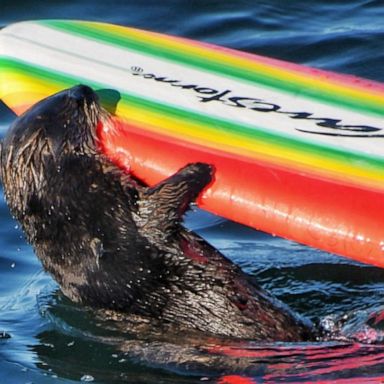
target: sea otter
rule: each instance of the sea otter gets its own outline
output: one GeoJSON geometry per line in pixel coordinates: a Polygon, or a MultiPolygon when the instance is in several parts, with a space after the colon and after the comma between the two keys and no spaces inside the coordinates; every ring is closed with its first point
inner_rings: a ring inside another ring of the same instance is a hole
{"type": "Polygon", "coordinates": [[[1,177],[7,202],[14,217],[20,222],[25,234],[45,268],[58,282],[63,293],[75,302],[110,313],[129,324],[129,331],[135,334],[167,331],[167,333],[189,331],[193,333],[259,341],[299,341],[314,340],[317,336],[311,323],[295,314],[287,307],[256,285],[252,278],[196,234],[185,229],[181,224],[182,216],[201,191],[212,181],[214,170],[212,166],[202,163],[188,164],[172,176],[153,187],[148,187],[132,175],[116,166],[100,150],[97,133],[99,125],[113,127],[113,116],[100,106],[96,93],[89,86],[79,85],[41,101],[17,119],[9,130],[1,145],[1,177]]]}

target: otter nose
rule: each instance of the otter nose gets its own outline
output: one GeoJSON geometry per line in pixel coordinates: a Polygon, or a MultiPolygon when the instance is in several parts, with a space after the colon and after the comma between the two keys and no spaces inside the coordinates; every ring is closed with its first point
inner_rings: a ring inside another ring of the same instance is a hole
{"type": "Polygon", "coordinates": [[[86,85],[81,84],[71,88],[69,91],[69,96],[77,100],[84,100],[84,99],[89,103],[98,101],[98,97],[94,91],[90,87],[86,85]]]}

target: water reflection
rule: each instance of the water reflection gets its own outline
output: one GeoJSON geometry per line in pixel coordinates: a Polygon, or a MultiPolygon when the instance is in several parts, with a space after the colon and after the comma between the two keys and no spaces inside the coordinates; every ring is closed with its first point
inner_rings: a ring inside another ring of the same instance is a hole
{"type": "MultiPolygon", "coordinates": [[[[264,344],[248,342],[237,342],[221,339],[209,338],[196,340],[194,336],[184,335],[173,342],[129,338],[113,321],[101,319],[92,311],[72,303],[58,291],[52,292],[48,291],[38,296],[38,307],[41,314],[47,322],[45,329],[36,335],[38,342],[30,348],[38,357],[37,367],[46,371],[50,375],[57,375],[72,380],[78,380],[85,375],[92,377],[98,382],[113,383],[117,382],[136,383],[158,383],[160,373],[163,383],[196,383],[202,380],[216,383],[225,382],[223,378],[228,375],[237,375],[248,377],[255,382],[261,380],[266,383],[285,382],[302,382],[318,380],[325,382],[342,382],[347,379],[368,374],[377,381],[384,370],[384,345],[367,345],[351,342],[287,343],[264,344]]],[[[349,316],[351,321],[360,328],[367,320],[366,311],[364,317],[349,316]]]]}

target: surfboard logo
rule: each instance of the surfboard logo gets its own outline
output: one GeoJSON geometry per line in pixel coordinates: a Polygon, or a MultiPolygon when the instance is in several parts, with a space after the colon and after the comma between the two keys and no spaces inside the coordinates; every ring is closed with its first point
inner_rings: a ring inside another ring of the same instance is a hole
{"type": "Polygon", "coordinates": [[[284,115],[293,120],[310,122],[314,122],[313,129],[303,129],[295,126],[295,130],[304,133],[328,136],[350,137],[363,138],[384,138],[384,127],[380,127],[368,125],[353,125],[344,123],[342,119],[316,116],[313,112],[287,110],[282,106],[265,99],[246,96],[238,96],[230,89],[220,90],[204,86],[198,84],[194,84],[144,71],[143,67],[135,66],[130,67],[130,73],[135,76],[139,76],[145,79],[152,80],[173,87],[191,91],[195,93],[200,102],[205,103],[219,102],[230,107],[243,108],[261,113],[272,113],[284,115]]]}
{"type": "Polygon", "coordinates": [[[138,66],[132,66],[130,70],[132,74],[139,74],[143,73],[144,70],[142,70],[144,69],[138,66]]]}

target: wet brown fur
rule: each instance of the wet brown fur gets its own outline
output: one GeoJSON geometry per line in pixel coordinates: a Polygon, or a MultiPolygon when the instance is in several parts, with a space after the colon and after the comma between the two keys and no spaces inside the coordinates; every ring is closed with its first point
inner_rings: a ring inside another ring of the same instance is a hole
{"type": "Polygon", "coordinates": [[[65,294],[74,301],[94,308],[118,320],[132,334],[170,335],[185,331],[229,338],[248,339],[259,341],[297,341],[310,340],[316,337],[311,324],[301,319],[288,308],[254,284],[252,279],[195,233],[186,230],[180,223],[187,207],[212,180],[213,170],[211,166],[201,163],[189,164],[167,179],[152,188],[146,186],[130,174],[121,170],[100,152],[96,132],[97,124],[103,123],[113,130],[113,118],[99,106],[96,94],[88,87],[78,86],[44,100],[25,113],[13,124],[2,143],[1,160],[2,180],[7,201],[13,215],[21,224],[28,240],[33,246],[45,269],[52,274],[65,294]]]}

